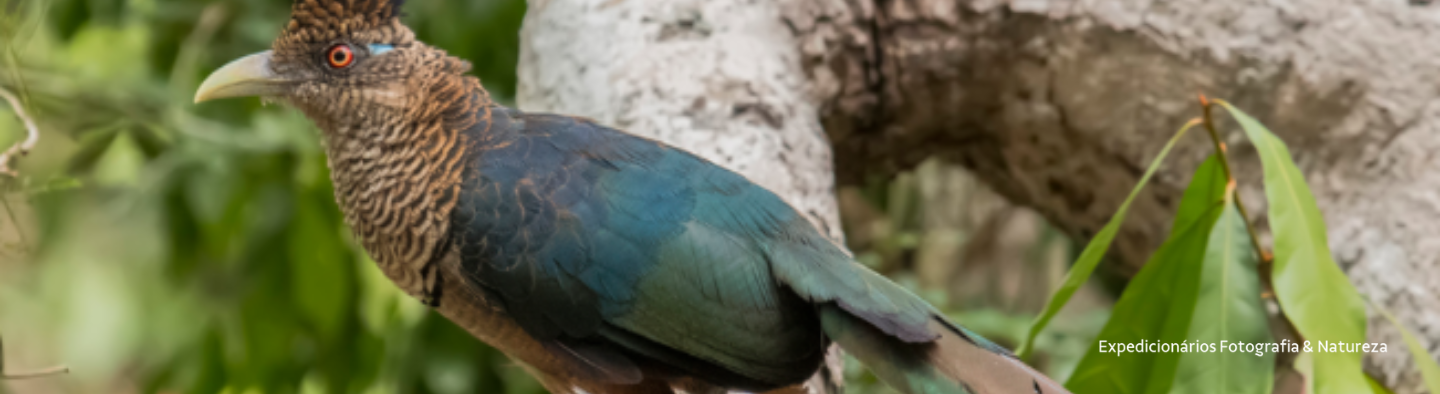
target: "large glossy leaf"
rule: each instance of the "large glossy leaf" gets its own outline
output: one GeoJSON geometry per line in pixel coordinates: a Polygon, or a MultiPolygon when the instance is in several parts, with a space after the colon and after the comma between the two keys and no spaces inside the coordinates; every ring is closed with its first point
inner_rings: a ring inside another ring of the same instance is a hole
{"type": "Polygon", "coordinates": [[[1211,155],[1196,171],[1183,196],[1168,238],[1129,284],[1112,310],[1112,315],[1066,384],[1067,388],[1078,393],[1164,393],[1169,391],[1180,357],[1180,353],[1128,353],[1121,355],[1100,352],[1100,340],[1110,344],[1141,343],[1145,341],[1159,341],[1163,343],[1177,343],[1186,340],[1195,306],[1208,236],[1221,211],[1226,179],[1216,157],[1211,155]]]}
{"type": "MultiPolygon", "coordinates": [[[[1365,339],[1364,302],[1333,260],[1327,241],[1324,221],[1310,190],[1284,143],[1256,120],[1225,102],[1219,101],[1239,123],[1258,151],[1263,163],[1265,188],[1269,209],[1268,216],[1274,237],[1274,261],[1272,275],[1277,298],[1286,315],[1304,338],[1315,348],[1322,343],[1362,343],[1365,339]]],[[[1362,353],[1316,352],[1313,356],[1316,394],[1370,392],[1361,369],[1362,353]]]]}
{"type": "Polygon", "coordinates": [[[1427,389],[1431,393],[1440,393],[1440,365],[1437,365],[1436,359],[1430,354],[1425,346],[1415,337],[1411,331],[1382,306],[1372,303],[1377,310],[1401,331],[1403,339],[1407,346],[1417,367],[1421,373],[1422,377],[1427,389]]]}
{"type": "Polygon", "coordinates": [[[1155,172],[1178,140],[1190,129],[1197,125],[1197,121],[1191,121],[1176,132],[1149,166],[1144,174],[1107,224],[1092,238],[1066,276],[1061,286],[1048,301],[1044,309],[1031,327],[1018,351],[1021,358],[1027,358],[1032,349],[1035,338],[1081,286],[1085,283],[1106,253],[1126,215],[1128,207],[1155,172]]]}
{"type": "Polygon", "coordinates": [[[1210,233],[1204,259],[1199,291],[1188,339],[1218,345],[1217,352],[1192,352],[1180,354],[1180,364],[1172,393],[1198,393],[1269,394],[1273,387],[1275,354],[1266,349],[1250,353],[1244,348],[1230,349],[1231,344],[1270,344],[1273,340],[1269,331],[1267,315],[1260,296],[1261,286],[1258,271],[1258,257],[1247,232],[1247,226],[1232,198],[1227,198],[1224,211],[1210,233]]]}

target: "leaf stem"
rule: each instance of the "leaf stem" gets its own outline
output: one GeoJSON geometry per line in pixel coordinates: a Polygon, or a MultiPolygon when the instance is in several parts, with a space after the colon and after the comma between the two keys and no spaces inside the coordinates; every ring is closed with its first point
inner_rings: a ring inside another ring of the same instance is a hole
{"type": "MultiPolygon", "coordinates": [[[[1203,111],[1203,124],[1208,132],[1215,147],[1223,171],[1228,181],[1233,184],[1237,182],[1233,174],[1227,154],[1228,150],[1227,146],[1220,137],[1212,117],[1212,102],[1202,93],[1199,98],[1203,111]]],[[[1257,232],[1250,218],[1248,211],[1239,194],[1235,192],[1234,199],[1238,212],[1241,216],[1246,226],[1247,231],[1252,241],[1253,247],[1262,264],[1272,264],[1273,256],[1264,250],[1261,246],[1257,232]]]]}

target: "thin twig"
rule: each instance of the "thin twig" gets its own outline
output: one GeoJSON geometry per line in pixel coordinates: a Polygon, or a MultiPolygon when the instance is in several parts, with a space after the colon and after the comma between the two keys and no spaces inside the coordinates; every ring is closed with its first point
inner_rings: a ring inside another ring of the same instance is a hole
{"type": "MultiPolygon", "coordinates": [[[[1256,253],[1260,260],[1257,270],[1263,284],[1269,288],[1270,292],[1262,293],[1262,297],[1267,298],[1273,297],[1274,284],[1272,275],[1266,267],[1273,264],[1273,255],[1265,251],[1261,246],[1256,231],[1238,191],[1231,191],[1237,210],[1245,224],[1256,253]]],[[[1202,94],[1198,96],[1202,106],[1204,123],[1214,144],[1224,172],[1231,188],[1235,188],[1236,180],[1232,173],[1227,155],[1228,151],[1227,146],[1220,138],[1212,117],[1212,102],[1202,94]]],[[[1284,308],[1277,303],[1279,309],[1278,313],[1285,330],[1292,336],[1298,340],[1304,340],[1303,336],[1286,315],[1284,308]]]]}
{"type": "Polygon", "coordinates": [[[12,108],[17,118],[21,120],[27,131],[27,137],[22,141],[18,142],[0,154],[0,174],[12,176],[12,177],[17,175],[8,165],[12,157],[17,155],[22,156],[27,155],[35,146],[38,142],[39,138],[39,130],[33,120],[27,115],[21,102],[17,97],[8,90],[0,86],[0,96],[6,100],[12,108]]]}
{"type": "Polygon", "coordinates": [[[39,370],[15,373],[5,373],[0,376],[0,380],[15,380],[37,378],[61,374],[65,374],[69,372],[69,367],[62,365],[39,370]]]}
{"type": "Polygon", "coordinates": [[[36,378],[60,374],[69,373],[68,367],[63,365],[58,366],[35,371],[31,371],[18,373],[6,373],[4,370],[3,353],[3,342],[0,342],[0,380],[14,380],[36,378]]]}
{"type": "MultiPolygon", "coordinates": [[[[1221,139],[1213,121],[1212,112],[1212,103],[1202,93],[1199,98],[1203,111],[1203,123],[1209,134],[1214,145],[1227,181],[1233,183],[1237,182],[1234,176],[1227,156],[1228,150],[1226,145],[1221,139]]],[[[1262,248],[1259,239],[1258,234],[1251,220],[1247,210],[1238,192],[1233,196],[1237,209],[1245,224],[1253,246],[1262,264],[1270,264],[1273,257],[1262,248]]]]}
{"type": "Polygon", "coordinates": [[[26,251],[30,245],[19,218],[14,212],[2,190],[4,189],[0,189],[0,208],[2,206],[6,214],[15,227],[15,231],[19,239],[22,252],[26,251]]]}
{"type": "MultiPolygon", "coordinates": [[[[9,91],[0,86],[0,93],[14,110],[16,117],[20,119],[27,129],[27,137],[22,141],[18,142],[0,154],[0,175],[16,176],[15,172],[9,168],[8,163],[14,154],[25,155],[38,143],[39,131],[33,120],[25,113],[23,105],[17,97],[9,91]]],[[[3,194],[3,190],[0,190],[0,205],[15,226],[16,232],[23,248],[28,247],[29,243],[19,220],[3,194]]]]}

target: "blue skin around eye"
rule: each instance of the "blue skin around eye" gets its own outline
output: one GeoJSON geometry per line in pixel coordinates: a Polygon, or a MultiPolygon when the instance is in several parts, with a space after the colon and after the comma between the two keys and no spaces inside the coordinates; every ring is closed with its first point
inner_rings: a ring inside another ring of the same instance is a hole
{"type": "Polygon", "coordinates": [[[390,51],[394,49],[394,45],[380,44],[369,44],[368,48],[372,55],[378,55],[390,51]]]}

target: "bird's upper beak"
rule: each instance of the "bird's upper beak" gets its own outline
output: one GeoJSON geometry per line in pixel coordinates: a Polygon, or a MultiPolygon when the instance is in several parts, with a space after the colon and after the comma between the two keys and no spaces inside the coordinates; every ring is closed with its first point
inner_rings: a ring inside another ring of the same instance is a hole
{"type": "Polygon", "coordinates": [[[257,96],[270,97],[282,96],[290,92],[295,82],[277,74],[271,69],[272,50],[247,56],[233,61],[212,73],[202,83],[195,96],[195,103],[224,98],[257,96]]]}

